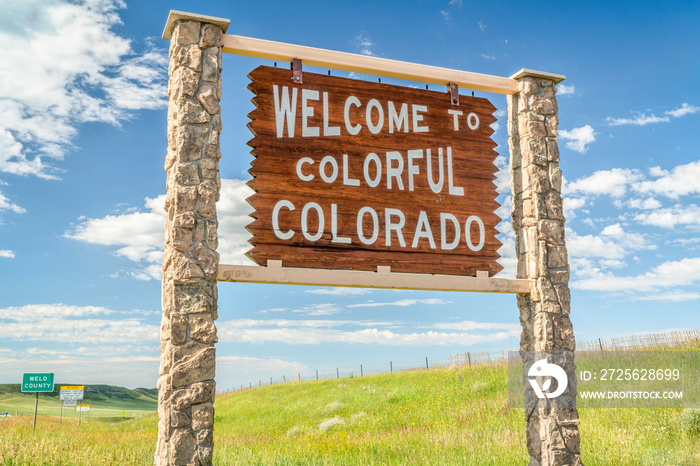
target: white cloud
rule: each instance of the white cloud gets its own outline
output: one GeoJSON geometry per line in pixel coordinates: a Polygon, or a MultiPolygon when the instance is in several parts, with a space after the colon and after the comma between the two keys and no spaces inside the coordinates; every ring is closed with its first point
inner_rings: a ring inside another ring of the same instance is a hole
{"type": "Polygon", "coordinates": [[[7,258],[11,258],[9,259],[15,258],[15,253],[11,250],[0,250],[0,257],[7,258]]]}
{"type": "Polygon", "coordinates": [[[481,53],[481,56],[485,59],[494,61],[497,60],[497,57],[494,55],[493,54],[481,53]]]}
{"type": "Polygon", "coordinates": [[[6,210],[11,211],[15,213],[25,213],[27,210],[13,203],[6,197],[0,192],[0,212],[6,210]]]}
{"type": "Polygon", "coordinates": [[[638,222],[645,225],[651,225],[671,229],[679,225],[683,225],[700,226],[700,206],[693,204],[677,204],[669,208],[657,209],[648,212],[640,213],[634,216],[633,219],[638,222]]]}
{"type": "Polygon", "coordinates": [[[325,288],[313,289],[305,290],[305,293],[323,295],[344,296],[359,295],[369,294],[372,291],[368,289],[358,288],[336,287],[338,288],[325,288]]]}
{"type": "MultiPolygon", "coordinates": [[[[479,27],[481,31],[483,31],[485,30],[487,26],[483,21],[479,21],[478,24],[479,27]]],[[[460,7],[462,5],[461,0],[459,2],[460,7]]],[[[452,2],[451,3],[452,5],[452,2]]]]}
{"type": "Polygon", "coordinates": [[[573,85],[558,84],[556,87],[557,89],[557,94],[562,95],[571,95],[575,94],[575,86],[573,85]]]}
{"type": "Polygon", "coordinates": [[[558,130],[559,137],[567,141],[566,143],[566,147],[580,153],[584,153],[588,150],[587,145],[595,141],[595,136],[596,134],[590,125],[586,125],[582,127],[575,128],[569,131],[563,130],[558,130]]]}
{"type": "Polygon", "coordinates": [[[379,307],[392,306],[405,307],[414,305],[418,304],[429,305],[439,305],[450,304],[451,302],[436,298],[429,299],[404,299],[392,302],[372,302],[348,305],[348,307],[354,308],[365,307],[379,307]]]}
{"type": "Polygon", "coordinates": [[[26,0],[3,5],[3,16],[9,19],[0,26],[0,61],[13,65],[0,67],[0,171],[21,175],[33,175],[44,178],[57,178],[61,170],[46,159],[61,160],[70,148],[80,124],[87,122],[100,122],[117,125],[135,110],[166,107],[166,82],[167,56],[151,43],[146,44],[147,52],[140,54],[134,51],[131,41],[116,34],[111,28],[121,23],[116,10],[127,7],[121,0],[101,1],[26,0]]]}
{"type": "MultiPolygon", "coordinates": [[[[619,223],[605,227],[598,236],[594,235],[579,235],[572,230],[567,229],[567,247],[569,255],[573,258],[597,258],[605,260],[619,261],[627,256],[630,252],[640,250],[651,249],[655,249],[654,245],[648,243],[642,234],[626,232],[619,223]]],[[[620,266],[621,262],[611,262],[606,265],[620,266]]]]}
{"type": "Polygon", "coordinates": [[[305,308],[296,309],[291,312],[314,316],[320,316],[331,315],[336,314],[342,311],[341,307],[335,304],[331,303],[324,303],[320,304],[314,304],[303,307],[305,308]]]}
{"type": "Polygon", "coordinates": [[[667,114],[677,118],[685,115],[695,113],[700,111],[700,107],[693,106],[687,103],[683,103],[681,107],[670,111],[664,112],[667,114]]]}
{"type": "MultiPolygon", "coordinates": [[[[163,254],[165,214],[163,207],[166,195],[160,195],[153,199],[147,198],[141,211],[131,209],[124,213],[91,219],[82,218],[64,237],[93,244],[117,247],[113,252],[117,256],[123,257],[139,264],[139,268],[126,272],[130,277],[140,280],[160,279],[163,254]]],[[[243,255],[252,247],[247,241],[252,235],[244,228],[252,219],[247,215],[254,210],[245,200],[253,191],[241,180],[221,179],[221,187],[220,200],[217,205],[220,263],[236,265],[253,263],[243,255]]]]}
{"type": "Polygon", "coordinates": [[[654,167],[650,170],[650,174],[659,178],[655,180],[646,180],[633,186],[635,190],[642,193],[663,195],[664,196],[675,199],[683,195],[694,194],[700,194],[700,160],[674,167],[671,172],[663,170],[659,167],[654,167]]]}
{"type": "Polygon", "coordinates": [[[606,122],[611,126],[633,125],[640,126],[662,122],[668,122],[671,120],[667,117],[658,117],[653,114],[648,115],[641,113],[643,114],[637,114],[632,118],[617,118],[607,117],[606,122]]]}
{"type": "Polygon", "coordinates": [[[355,37],[355,42],[356,48],[360,54],[370,56],[376,56],[372,49],[375,44],[372,41],[369,36],[368,37],[363,30],[359,35],[355,37]]]}
{"type": "Polygon", "coordinates": [[[599,272],[591,273],[589,278],[572,281],[571,288],[584,290],[611,291],[643,292],[676,287],[692,285],[700,282],[700,257],[693,258],[686,258],[679,261],[668,261],[654,268],[649,272],[635,276],[616,276],[611,273],[605,273],[599,272]]]}
{"type": "Polygon", "coordinates": [[[651,210],[660,208],[662,205],[659,201],[653,198],[641,199],[633,198],[635,199],[630,199],[625,203],[628,207],[637,209],[646,210],[651,210]]]}
{"type": "Polygon", "coordinates": [[[596,171],[593,175],[570,182],[564,185],[565,194],[576,193],[595,195],[609,195],[613,197],[620,197],[624,195],[631,184],[637,183],[643,179],[643,175],[638,170],[632,169],[628,169],[612,168],[614,169],[596,171]]]}
{"type": "MultiPolygon", "coordinates": [[[[300,325],[293,321],[284,321],[284,325],[279,325],[279,322],[272,322],[268,325],[263,321],[246,322],[241,326],[238,321],[222,322],[217,328],[220,339],[248,343],[280,342],[280,343],[309,345],[325,343],[374,344],[390,346],[444,346],[455,345],[466,346],[519,338],[521,329],[519,325],[493,324],[486,323],[473,325],[474,329],[501,330],[487,334],[473,334],[462,331],[453,332],[435,331],[400,333],[385,329],[371,328],[351,331],[341,330],[335,327],[358,323],[345,321],[320,321],[327,325],[304,325],[309,321],[302,321],[300,325]]],[[[453,324],[445,324],[447,328],[458,323],[453,324]]]]}
{"type": "Polygon", "coordinates": [[[147,212],[130,212],[118,215],[109,215],[103,218],[89,219],[83,219],[72,231],[63,235],[68,238],[93,244],[119,247],[114,253],[119,256],[144,265],[133,277],[140,279],[160,279],[160,267],[154,268],[150,266],[162,263],[163,251],[163,227],[165,220],[165,214],[163,207],[165,200],[165,194],[153,199],[147,198],[145,204],[147,212]]]}
{"type": "Polygon", "coordinates": [[[159,326],[148,324],[139,318],[129,317],[130,312],[115,320],[106,319],[105,316],[114,316],[122,313],[107,308],[94,306],[73,306],[61,304],[40,304],[0,309],[0,320],[2,324],[3,338],[18,341],[38,341],[64,343],[96,344],[123,343],[157,341],[159,337],[159,326]]]}

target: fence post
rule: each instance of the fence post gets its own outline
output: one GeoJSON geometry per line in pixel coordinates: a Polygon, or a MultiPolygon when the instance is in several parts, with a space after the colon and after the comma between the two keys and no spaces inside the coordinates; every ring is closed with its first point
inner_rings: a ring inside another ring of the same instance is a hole
{"type": "Polygon", "coordinates": [[[426,370],[430,369],[429,368],[428,363],[428,357],[425,357],[426,365],[426,370]]]}
{"type": "Polygon", "coordinates": [[[339,370],[340,369],[336,368],[337,375],[337,379],[339,379],[339,370]]]}
{"type": "Polygon", "coordinates": [[[361,376],[363,376],[363,367],[361,363],[360,367],[361,371],[361,376]]]}
{"type": "Polygon", "coordinates": [[[316,371],[316,380],[318,381],[319,380],[318,371],[317,369],[316,371]]]}
{"type": "Polygon", "coordinates": [[[394,362],[390,361],[390,372],[393,373],[393,363],[394,362]]]}

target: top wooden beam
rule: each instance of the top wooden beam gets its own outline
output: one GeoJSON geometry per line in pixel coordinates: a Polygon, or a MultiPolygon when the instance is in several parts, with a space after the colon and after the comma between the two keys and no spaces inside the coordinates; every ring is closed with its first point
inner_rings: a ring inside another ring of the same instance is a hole
{"type": "MultiPolygon", "coordinates": [[[[278,61],[290,62],[294,59],[300,59],[305,65],[387,77],[442,85],[457,84],[462,88],[508,95],[512,95],[518,92],[516,79],[524,74],[531,76],[544,77],[555,80],[555,84],[564,80],[564,76],[524,69],[508,78],[406,62],[365,55],[342,52],[227,34],[223,36],[223,52],[278,61]]],[[[215,24],[225,33],[231,20],[171,10],[163,35],[163,39],[170,39],[175,22],[179,20],[189,20],[215,24]]]]}
{"type": "Polygon", "coordinates": [[[370,56],[335,51],[226,34],[224,34],[222,52],[265,59],[290,62],[294,59],[300,59],[304,65],[361,73],[433,84],[448,85],[455,82],[462,88],[511,95],[517,92],[517,83],[515,79],[507,78],[399,61],[370,56]]]}

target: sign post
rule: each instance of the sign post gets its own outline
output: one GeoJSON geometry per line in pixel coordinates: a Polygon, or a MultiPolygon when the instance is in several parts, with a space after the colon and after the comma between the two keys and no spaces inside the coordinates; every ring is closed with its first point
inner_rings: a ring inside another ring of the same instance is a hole
{"type": "MultiPolygon", "coordinates": [[[[526,70],[505,78],[225,34],[230,20],[171,10],[163,35],[170,43],[166,216],[162,290],[161,363],[159,374],[159,431],[154,464],[211,464],[213,453],[214,383],[218,281],[516,293],[522,328],[521,351],[546,350],[569,362],[566,372],[573,367],[574,336],[570,320],[569,266],[565,243],[557,135],[558,115],[555,86],[564,76],[526,70]],[[259,66],[251,75],[257,110],[252,111],[253,180],[249,183],[257,192],[248,199],[255,207],[250,256],[259,266],[219,265],[216,205],[220,192],[219,172],[221,117],[221,52],[292,63],[291,71],[259,66]],[[491,139],[494,107],[485,99],[459,96],[459,88],[507,94],[513,201],[512,223],[516,235],[517,279],[492,278],[500,269],[496,234],[495,145],[491,139]],[[448,86],[444,94],[304,73],[301,65],[335,69],[448,86]]],[[[532,464],[581,464],[575,379],[571,389],[553,409],[526,393],[527,445],[532,464]]]]}
{"type": "Polygon", "coordinates": [[[21,387],[21,391],[27,393],[34,392],[36,393],[34,414],[33,427],[33,431],[35,431],[36,425],[38,405],[38,397],[40,392],[53,392],[54,388],[54,373],[24,373],[21,387]]]}
{"type": "Polygon", "coordinates": [[[84,386],[62,386],[60,390],[61,410],[61,417],[60,422],[62,422],[63,406],[76,406],[78,400],[82,400],[84,395],[84,386]]]}

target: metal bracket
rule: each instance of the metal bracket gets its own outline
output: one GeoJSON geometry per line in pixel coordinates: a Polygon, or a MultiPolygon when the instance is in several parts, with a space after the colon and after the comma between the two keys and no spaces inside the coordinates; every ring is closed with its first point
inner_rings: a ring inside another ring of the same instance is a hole
{"type": "Polygon", "coordinates": [[[450,83],[449,84],[449,90],[451,98],[451,104],[454,106],[459,106],[459,87],[457,83],[452,82],[450,83]]]}
{"type": "Polygon", "coordinates": [[[302,73],[302,63],[301,59],[296,59],[296,58],[292,60],[292,79],[295,84],[303,84],[302,73]]]}

